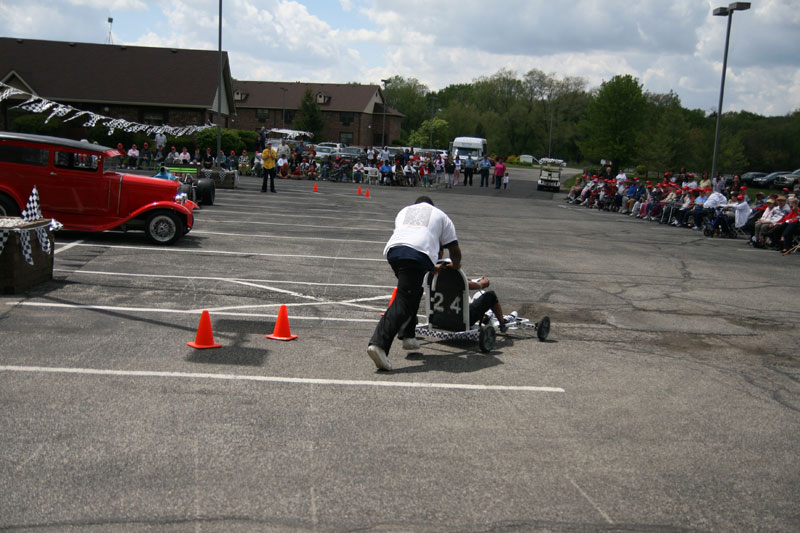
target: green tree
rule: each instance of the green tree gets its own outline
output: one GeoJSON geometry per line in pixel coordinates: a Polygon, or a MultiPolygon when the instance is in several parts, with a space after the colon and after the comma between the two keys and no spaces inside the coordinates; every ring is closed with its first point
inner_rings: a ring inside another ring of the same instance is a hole
{"type": "Polygon", "coordinates": [[[298,130],[307,131],[313,134],[315,139],[319,137],[324,125],[322,112],[316,102],[313,94],[311,90],[307,89],[302,98],[300,106],[295,116],[293,123],[298,130]]]}
{"type": "Polygon", "coordinates": [[[449,141],[445,136],[447,131],[448,122],[438,117],[433,117],[432,119],[424,121],[419,128],[413,131],[408,137],[408,144],[417,147],[438,147],[447,146],[449,141]],[[433,145],[430,146],[431,139],[433,139],[433,145]]]}
{"type": "Polygon", "coordinates": [[[390,78],[384,93],[389,106],[401,112],[404,116],[401,123],[403,138],[407,138],[413,130],[417,129],[429,116],[429,107],[427,96],[429,92],[428,87],[415,78],[405,78],[396,75],[390,78]]]}
{"type": "Polygon", "coordinates": [[[647,103],[639,80],[629,75],[619,75],[602,84],[596,96],[590,101],[585,116],[581,121],[581,140],[577,143],[585,156],[594,162],[599,162],[600,159],[612,159],[612,172],[616,172],[621,166],[634,162],[639,134],[644,126],[645,113],[647,103]]]}

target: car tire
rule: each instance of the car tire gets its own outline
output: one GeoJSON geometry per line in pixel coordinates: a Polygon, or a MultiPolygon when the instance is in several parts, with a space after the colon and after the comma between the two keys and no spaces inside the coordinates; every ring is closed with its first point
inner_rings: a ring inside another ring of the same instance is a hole
{"type": "Polygon", "coordinates": [[[215,185],[211,179],[202,179],[198,181],[196,191],[197,203],[208,205],[213,205],[215,200],[215,185]]]}
{"type": "Polygon", "coordinates": [[[548,316],[543,316],[537,324],[537,337],[540,342],[545,342],[549,334],[550,330],[550,320],[548,316]]]}
{"type": "Polygon", "coordinates": [[[15,201],[11,198],[5,195],[0,195],[0,216],[5,216],[16,217],[20,216],[21,212],[15,201]]]}
{"type": "Polygon", "coordinates": [[[185,229],[178,215],[170,211],[156,211],[147,217],[145,225],[145,232],[149,240],[155,244],[164,245],[170,245],[177,241],[181,236],[185,234],[185,229]]]}
{"type": "Polygon", "coordinates": [[[495,329],[491,326],[482,326],[479,332],[479,339],[478,337],[479,348],[481,352],[486,353],[490,352],[493,348],[495,344],[496,336],[495,329]]]}

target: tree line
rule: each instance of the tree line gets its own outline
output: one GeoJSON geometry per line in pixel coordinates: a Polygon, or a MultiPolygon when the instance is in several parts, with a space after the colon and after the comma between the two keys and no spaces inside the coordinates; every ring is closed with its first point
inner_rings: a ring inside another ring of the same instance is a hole
{"type": "MultiPolygon", "coordinates": [[[[390,77],[385,93],[387,104],[404,114],[401,139],[393,139],[392,144],[444,148],[455,136],[472,136],[488,138],[491,153],[504,156],[527,154],[560,158],[578,164],[599,165],[601,159],[613,160],[614,167],[643,167],[651,171],[674,170],[682,167],[699,172],[711,170],[717,112],[685,109],[674,91],[664,94],[645,92],[639,80],[629,75],[617,75],[596,88],[588,88],[586,80],[579,77],[557,78],[534,68],[521,77],[514,71],[503,69],[491,76],[477,78],[472,83],[451,85],[439,91],[431,91],[416,78],[390,77]]],[[[718,169],[723,173],[740,173],[750,170],[762,171],[793,170],[800,167],[800,109],[784,116],[765,117],[746,111],[723,113],[721,123],[718,169]]]]}

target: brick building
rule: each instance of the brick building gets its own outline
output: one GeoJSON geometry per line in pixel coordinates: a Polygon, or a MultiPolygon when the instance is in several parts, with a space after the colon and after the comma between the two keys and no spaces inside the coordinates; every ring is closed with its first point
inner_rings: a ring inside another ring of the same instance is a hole
{"type": "MultiPolygon", "coordinates": [[[[330,141],[362,146],[381,146],[384,129],[384,109],[383,92],[379,85],[306,83],[298,82],[233,81],[233,86],[235,103],[237,111],[232,127],[239,129],[282,128],[293,128],[293,121],[306,90],[310,89],[322,113],[324,124],[322,133],[316,142],[330,141]]],[[[387,146],[400,137],[402,114],[387,105],[385,119],[385,137],[387,146]]]]}
{"type": "MultiPolygon", "coordinates": [[[[6,38],[0,38],[0,81],[28,93],[94,113],[144,124],[163,125],[199,125],[216,121],[219,55],[217,51],[193,50],[6,38]]],[[[223,73],[221,125],[228,128],[235,109],[227,52],[223,51],[223,73]]],[[[14,113],[8,109],[20,102],[16,100],[2,102],[0,122],[2,129],[8,130],[14,113]]]]}

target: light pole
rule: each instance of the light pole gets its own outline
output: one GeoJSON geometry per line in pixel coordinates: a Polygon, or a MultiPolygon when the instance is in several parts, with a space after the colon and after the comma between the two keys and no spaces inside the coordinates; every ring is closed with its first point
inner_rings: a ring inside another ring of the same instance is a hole
{"type": "Polygon", "coordinates": [[[716,121],[716,126],[711,176],[714,180],[717,175],[717,167],[719,144],[720,128],[727,64],[728,51],[732,17],[734,11],[743,11],[748,9],[752,6],[750,2],[734,2],[725,7],[719,7],[713,10],[713,16],[727,16],[728,18],[722,70],[721,83],[716,121]]]}
{"type": "Polygon", "coordinates": [[[432,142],[434,125],[434,113],[435,105],[437,97],[433,94],[430,95],[431,103],[431,118],[430,133],[430,137],[429,148],[432,148],[433,146],[432,142]]]}
{"type": "Polygon", "coordinates": [[[288,89],[284,87],[281,87],[282,95],[282,107],[283,105],[282,114],[282,128],[286,129],[285,128],[285,114],[286,110],[285,99],[286,93],[288,89]]]}
{"type": "Polygon", "coordinates": [[[392,80],[386,79],[381,79],[381,81],[384,85],[383,98],[383,114],[382,137],[382,148],[386,146],[385,137],[386,112],[387,103],[386,102],[386,96],[385,94],[386,88],[391,81],[392,80]]]}

